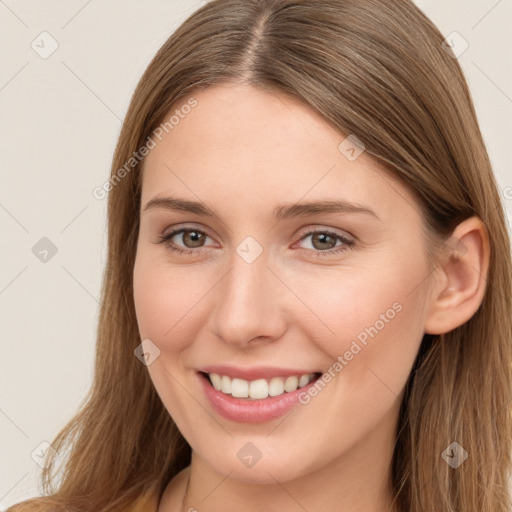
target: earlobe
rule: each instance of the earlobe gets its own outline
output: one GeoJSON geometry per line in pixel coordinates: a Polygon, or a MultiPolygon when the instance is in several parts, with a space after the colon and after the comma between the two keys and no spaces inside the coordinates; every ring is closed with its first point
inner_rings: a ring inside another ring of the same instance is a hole
{"type": "Polygon", "coordinates": [[[449,332],[468,321],[480,307],[485,293],[490,254],[490,247],[487,229],[479,217],[471,217],[458,225],[446,243],[446,250],[441,260],[439,272],[435,278],[441,284],[433,287],[433,292],[430,298],[430,305],[424,327],[426,334],[441,334],[449,332]]]}

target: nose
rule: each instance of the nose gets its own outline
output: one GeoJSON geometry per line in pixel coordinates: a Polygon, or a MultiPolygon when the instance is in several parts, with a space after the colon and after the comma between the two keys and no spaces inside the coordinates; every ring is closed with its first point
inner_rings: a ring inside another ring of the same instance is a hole
{"type": "Polygon", "coordinates": [[[232,258],[230,270],[215,288],[216,292],[215,300],[216,306],[213,319],[214,333],[227,344],[237,347],[242,348],[254,343],[263,341],[270,342],[281,337],[287,329],[285,301],[291,299],[285,294],[290,293],[269,267],[265,251],[254,261],[250,264],[235,253],[232,258]]]}

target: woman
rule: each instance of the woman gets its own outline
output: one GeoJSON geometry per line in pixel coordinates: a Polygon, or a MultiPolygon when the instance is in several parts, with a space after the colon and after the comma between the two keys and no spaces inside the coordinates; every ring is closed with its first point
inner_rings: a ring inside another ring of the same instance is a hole
{"type": "Polygon", "coordinates": [[[507,484],[511,463],[511,259],[503,209],[463,73],[437,29],[410,1],[387,0],[216,0],[199,9],[169,38],[148,67],[133,96],[117,146],[110,179],[102,190],[109,193],[109,238],[94,380],[87,403],[51,444],[59,456],[66,454],[61,483],[50,487],[58,462],[50,453],[44,476],[48,495],[13,506],[10,511],[206,511],[229,510],[508,511],[511,504],[507,484]]]}

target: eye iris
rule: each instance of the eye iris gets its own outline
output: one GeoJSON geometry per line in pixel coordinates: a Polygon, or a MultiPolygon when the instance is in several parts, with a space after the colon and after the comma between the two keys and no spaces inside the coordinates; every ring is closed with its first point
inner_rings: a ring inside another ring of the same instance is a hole
{"type": "Polygon", "coordinates": [[[329,249],[335,247],[336,243],[336,238],[328,234],[322,233],[316,233],[312,235],[312,242],[314,247],[321,250],[324,249],[329,249]],[[327,247],[323,246],[317,247],[316,242],[318,242],[321,244],[325,244],[329,245],[330,244],[331,245],[327,247]]]}
{"type": "Polygon", "coordinates": [[[204,241],[204,236],[202,233],[195,231],[184,231],[183,236],[183,241],[187,246],[192,247],[200,247],[204,241]]]}

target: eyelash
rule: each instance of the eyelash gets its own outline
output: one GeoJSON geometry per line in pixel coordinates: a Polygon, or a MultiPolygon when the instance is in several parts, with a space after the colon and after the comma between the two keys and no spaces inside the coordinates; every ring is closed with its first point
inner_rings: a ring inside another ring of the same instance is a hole
{"type": "MultiPolygon", "coordinates": [[[[317,229],[308,232],[301,237],[300,242],[311,235],[318,233],[326,234],[335,238],[343,243],[341,246],[326,250],[302,249],[309,252],[311,251],[318,253],[317,257],[324,255],[333,255],[341,253],[349,249],[353,250],[354,248],[355,242],[339,234],[329,230],[323,229],[317,229]]],[[[180,227],[165,235],[160,235],[159,238],[158,244],[163,244],[169,241],[177,234],[189,231],[194,231],[206,236],[210,236],[208,234],[193,227],[180,227]]],[[[171,242],[166,244],[167,248],[180,254],[195,255],[202,253],[204,248],[192,249],[174,247],[171,242]]]]}

